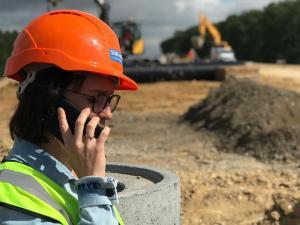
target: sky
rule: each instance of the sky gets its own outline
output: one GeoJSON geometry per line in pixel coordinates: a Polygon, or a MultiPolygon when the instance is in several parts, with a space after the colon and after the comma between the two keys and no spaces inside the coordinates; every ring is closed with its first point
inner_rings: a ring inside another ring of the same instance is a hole
{"type": "MultiPolygon", "coordinates": [[[[187,28],[198,24],[198,14],[206,15],[212,22],[218,22],[224,20],[231,14],[238,14],[245,11],[253,9],[262,9],[270,3],[281,1],[279,0],[106,0],[110,5],[110,20],[113,21],[127,20],[130,16],[137,22],[141,24],[142,31],[145,42],[145,53],[151,55],[160,53],[160,42],[172,36],[175,31],[188,29],[187,28]]],[[[33,19],[47,10],[46,0],[0,0],[0,30],[11,30],[15,29],[20,30],[25,26],[33,19]]],[[[99,12],[94,0],[64,0],[58,5],[57,9],[65,8],[81,10],[91,13],[97,16],[99,12]]]]}

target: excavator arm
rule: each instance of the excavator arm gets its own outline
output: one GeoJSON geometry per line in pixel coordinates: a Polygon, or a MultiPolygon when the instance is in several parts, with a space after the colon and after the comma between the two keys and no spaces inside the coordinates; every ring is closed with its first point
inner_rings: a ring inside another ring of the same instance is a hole
{"type": "Polygon", "coordinates": [[[206,30],[207,29],[211,35],[214,41],[214,43],[217,47],[218,46],[222,45],[222,40],[221,35],[217,28],[204,16],[199,16],[199,32],[201,39],[205,40],[206,30]]]}
{"type": "Polygon", "coordinates": [[[98,17],[103,21],[109,25],[110,21],[109,20],[109,15],[110,5],[105,1],[107,0],[94,0],[94,1],[100,9],[99,15],[98,17]]]}
{"type": "Polygon", "coordinates": [[[208,31],[212,37],[214,43],[212,47],[211,46],[210,57],[211,61],[221,61],[232,62],[236,62],[235,54],[234,53],[231,46],[225,41],[223,41],[221,35],[216,26],[212,23],[204,16],[199,16],[199,24],[198,28],[199,36],[198,38],[194,38],[193,37],[192,42],[194,46],[199,49],[203,47],[205,40],[207,30],[208,31]]]}

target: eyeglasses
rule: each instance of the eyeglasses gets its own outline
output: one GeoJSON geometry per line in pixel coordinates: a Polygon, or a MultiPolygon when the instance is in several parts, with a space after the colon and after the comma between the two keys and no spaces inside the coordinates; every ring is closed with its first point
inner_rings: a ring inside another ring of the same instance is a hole
{"type": "Polygon", "coordinates": [[[92,104],[92,108],[93,112],[98,114],[103,111],[104,108],[108,106],[110,107],[111,112],[114,112],[118,104],[121,97],[121,96],[113,94],[114,95],[101,95],[93,96],[82,93],[75,90],[68,89],[64,90],[67,91],[83,96],[88,97],[92,104]]]}

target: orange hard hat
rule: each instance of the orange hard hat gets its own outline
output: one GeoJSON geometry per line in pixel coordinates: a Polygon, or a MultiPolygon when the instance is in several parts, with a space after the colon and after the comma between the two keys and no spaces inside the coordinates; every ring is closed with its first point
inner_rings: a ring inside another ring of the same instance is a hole
{"type": "Polygon", "coordinates": [[[93,15],[77,10],[57,10],[42,15],[31,22],[19,35],[15,41],[12,53],[7,60],[4,74],[9,77],[22,83],[21,70],[30,65],[37,64],[42,64],[60,67],[61,69],[69,71],[83,71],[102,76],[118,78],[120,84],[115,89],[122,90],[136,90],[138,87],[135,81],[123,74],[123,62],[119,42],[117,36],[108,25],[93,15]]]}

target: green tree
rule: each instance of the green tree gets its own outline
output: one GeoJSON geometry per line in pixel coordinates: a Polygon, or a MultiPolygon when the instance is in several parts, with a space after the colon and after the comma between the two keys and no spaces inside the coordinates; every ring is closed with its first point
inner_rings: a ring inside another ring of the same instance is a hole
{"type": "Polygon", "coordinates": [[[264,61],[273,61],[279,58],[283,58],[292,63],[300,63],[300,58],[299,60],[300,52],[299,44],[300,38],[300,18],[299,14],[300,10],[300,0],[293,1],[287,1],[276,3],[271,4],[265,8],[264,12],[264,16],[262,22],[264,29],[263,40],[264,38],[264,61]]]}
{"type": "MultiPolygon", "coordinates": [[[[284,59],[289,63],[300,63],[300,0],[286,0],[284,1],[270,4],[262,10],[252,10],[244,12],[239,15],[231,15],[226,20],[216,24],[222,36],[222,39],[228,42],[233,48],[238,59],[243,60],[251,60],[265,62],[274,62],[278,59],[284,59]]],[[[188,41],[191,37],[193,35],[197,34],[197,26],[182,32],[176,34],[171,38],[166,41],[165,45],[161,45],[163,52],[185,52],[188,48],[188,41]],[[190,29],[196,32],[193,33],[188,33],[190,29]]],[[[212,44],[211,38],[207,34],[205,47],[211,48],[212,44]]]]}
{"type": "Polygon", "coordinates": [[[12,32],[6,31],[0,31],[0,76],[2,76],[4,72],[5,64],[7,59],[10,55],[12,50],[14,40],[15,40],[18,34],[18,32],[16,31],[10,31],[12,32]]]}
{"type": "Polygon", "coordinates": [[[226,21],[217,24],[222,35],[223,40],[228,41],[233,48],[238,59],[242,59],[255,60],[261,61],[262,59],[261,53],[261,49],[263,45],[263,41],[261,38],[261,34],[263,29],[261,23],[260,23],[262,15],[261,11],[255,10],[251,10],[239,16],[234,15],[228,17],[226,21]],[[247,51],[244,50],[247,49],[247,51]]]}
{"type": "Polygon", "coordinates": [[[176,31],[173,36],[173,37],[166,40],[161,43],[161,48],[164,53],[168,53],[172,52],[176,53],[180,55],[182,54],[186,54],[190,49],[192,47],[191,38],[196,35],[197,35],[197,27],[192,27],[184,31],[176,31]]]}

